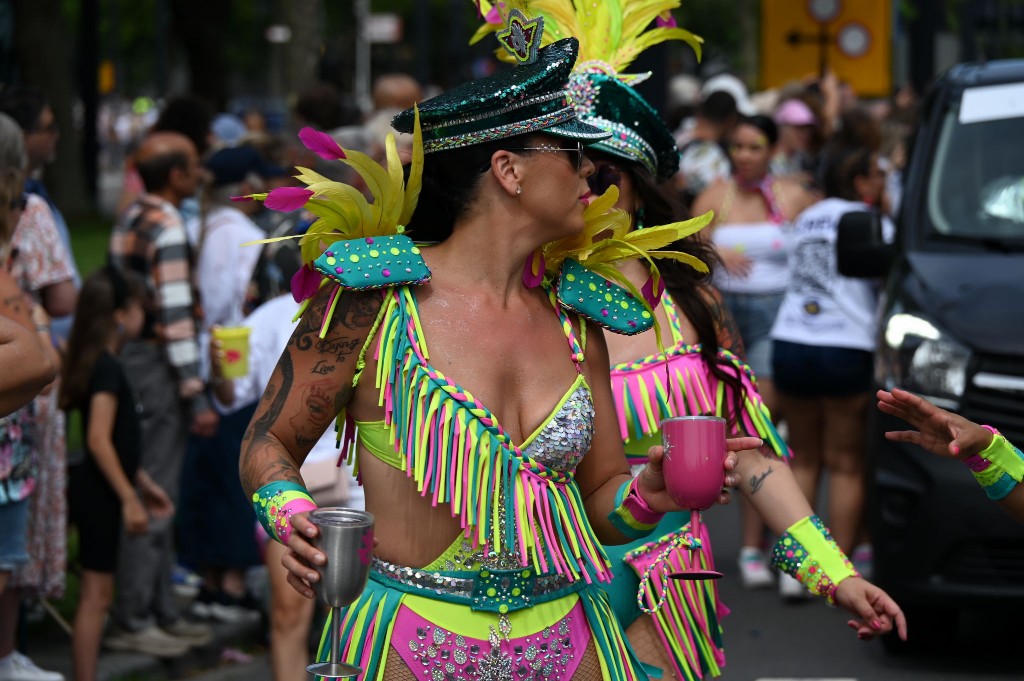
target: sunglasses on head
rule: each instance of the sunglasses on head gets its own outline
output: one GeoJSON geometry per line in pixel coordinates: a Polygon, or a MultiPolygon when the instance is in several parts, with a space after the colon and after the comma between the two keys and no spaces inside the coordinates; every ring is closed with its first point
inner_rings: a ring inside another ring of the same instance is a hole
{"type": "Polygon", "coordinates": [[[621,183],[623,172],[618,166],[610,163],[602,163],[596,169],[594,173],[587,178],[588,185],[592,193],[596,195],[602,195],[613,185],[617,186],[621,183]]]}

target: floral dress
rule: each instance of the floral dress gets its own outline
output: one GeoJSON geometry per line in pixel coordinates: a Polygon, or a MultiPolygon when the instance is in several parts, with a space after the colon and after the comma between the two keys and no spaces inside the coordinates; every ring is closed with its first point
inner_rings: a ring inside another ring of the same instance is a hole
{"type": "MultiPolygon", "coordinates": [[[[60,597],[64,592],[66,571],[66,431],[64,413],[57,408],[58,384],[54,384],[47,394],[38,396],[33,403],[35,414],[35,448],[37,467],[35,490],[31,497],[28,530],[28,552],[30,560],[13,574],[11,584],[44,597],[60,597]]],[[[21,288],[41,303],[43,288],[74,279],[71,256],[60,237],[51,211],[43,199],[31,194],[25,211],[19,221],[12,239],[12,249],[16,249],[10,272],[21,288]]]]}

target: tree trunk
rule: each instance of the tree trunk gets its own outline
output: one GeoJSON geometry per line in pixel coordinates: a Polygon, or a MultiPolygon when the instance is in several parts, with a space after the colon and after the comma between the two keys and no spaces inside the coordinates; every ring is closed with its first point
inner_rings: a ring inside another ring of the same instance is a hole
{"type": "Polygon", "coordinates": [[[45,169],[45,181],[54,201],[66,215],[73,216],[92,209],[94,197],[90,197],[85,187],[81,131],[75,129],[72,108],[76,100],[75,84],[73,79],[74,69],[68,67],[73,61],[71,50],[74,44],[63,16],[59,0],[35,0],[31,2],[14,2],[14,49],[22,83],[41,88],[47,96],[61,133],[57,149],[58,160],[45,169]]]}
{"type": "Polygon", "coordinates": [[[286,0],[282,5],[284,23],[291,28],[291,40],[286,46],[286,88],[293,93],[302,93],[320,80],[318,68],[324,45],[323,26],[325,21],[321,0],[286,0]]]}
{"type": "Polygon", "coordinates": [[[225,111],[228,98],[226,50],[227,35],[232,2],[228,0],[174,0],[169,2],[172,18],[172,25],[186,53],[190,78],[190,93],[206,99],[217,111],[225,111]]]}
{"type": "Polygon", "coordinates": [[[753,91],[759,88],[759,75],[760,13],[761,9],[759,0],[739,0],[737,16],[740,35],[740,49],[738,71],[741,78],[749,87],[753,91]]]}

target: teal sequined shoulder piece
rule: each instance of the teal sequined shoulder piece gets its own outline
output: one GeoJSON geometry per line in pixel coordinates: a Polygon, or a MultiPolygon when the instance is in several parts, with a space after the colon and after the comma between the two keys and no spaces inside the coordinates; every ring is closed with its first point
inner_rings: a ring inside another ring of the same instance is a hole
{"type": "Polygon", "coordinates": [[[609,331],[626,335],[634,335],[652,328],[654,320],[653,315],[644,304],[624,288],[587,269],[576,260],[569,258],[562,264],[557,291],[558,301],[562,306],[579,314],[609,331]]]}
{"type": "Polygon", "coordinates": [[[431,273],[420,255],[420,250],[408,236],[398,234],[337,241],[314,261],[314,268],[345,289],[358,291],[375,289],[397,285],[420,284],[430,281],[431,273]]]}

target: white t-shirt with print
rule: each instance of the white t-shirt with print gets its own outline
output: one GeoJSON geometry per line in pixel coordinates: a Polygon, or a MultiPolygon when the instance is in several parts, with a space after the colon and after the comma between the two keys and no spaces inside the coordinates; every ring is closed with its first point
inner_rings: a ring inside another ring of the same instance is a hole
{"type": "MultiPolygon", "coordinates": [[[[773,339],[814,346],[846,348],[875,351],[878,325],[878,281],[869,279],[851,278],[840,275],[837,266],[836,244],[839,219],[847,212],[868,210],[864,203],[830,197],[806,209],[786,231],[787,248],[790,256],[790,281],[771,333],[773,339]]],[[[894,228],[888,218],[883,218],[883,237],[888,243],[894,238],[894,228]]]]}

